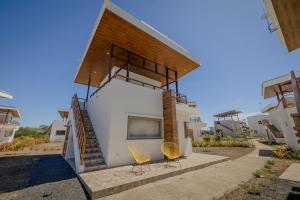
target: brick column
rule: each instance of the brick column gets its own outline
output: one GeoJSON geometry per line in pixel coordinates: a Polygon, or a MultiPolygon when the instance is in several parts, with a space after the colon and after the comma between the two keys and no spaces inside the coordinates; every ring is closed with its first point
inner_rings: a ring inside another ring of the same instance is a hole
{"type": "Polygon", "coordinates": [[[176,109],[176,98],[174,90],[168,90],[163,92],[163,106],[164,126],[164,141],[167,142],[173,142],[178,144],[178,132],[177,128],[176,109]]]}

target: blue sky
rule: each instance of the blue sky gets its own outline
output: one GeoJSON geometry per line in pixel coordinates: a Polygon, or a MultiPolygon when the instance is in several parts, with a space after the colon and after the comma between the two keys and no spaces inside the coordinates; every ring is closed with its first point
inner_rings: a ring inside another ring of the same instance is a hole
{"type": "MultiPolygon", "coordinates": [[[[189,99],[197,101],[203,112],[202,119],[211,125],[213,118],[213,114],[231,109],[238,109],[246,113],[254,113],[259,111],[263,106],[269,102],[262,99],[260,94],[262,81],[270,79],[300,68],[300,50],[289,53],[280,43],[275,33],[270,34],[267,29],[266,22],[259,18],[263,13],[263,5],[262,0],[229,0],[225,1],[215,0],[191,0],[187,1],[171,0],[126,0],[128,1],[115,0],[112,1],[136,17],[146,22],[184,47],[195,57],[201,61],[203,66],[179,80],[179,86],[182,93],[187,94],[189,99]]],[[[13,100],[0,99],[0,104],[18,106],[22,113],[21,124],[25,126],[37,126],[41,124],[50,124],[53,119],[60,119],[56,111],[60,108],[69,107],[72,95],[76,92],[81,96],[85,96],[86,87],[74,83],[74,75],[86,45],[102,3],[102,0],[28,0],[24,1],[16,0],[0,0],[0,90],[8,91],[15,96],[13,100]]]]}

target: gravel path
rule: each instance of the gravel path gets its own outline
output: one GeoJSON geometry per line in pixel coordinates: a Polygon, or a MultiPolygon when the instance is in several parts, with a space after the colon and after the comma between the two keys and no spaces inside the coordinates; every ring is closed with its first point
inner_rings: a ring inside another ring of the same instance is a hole
{"type": "Polygon", "coordinates": [[[20,156],[0,158],[0,199],[19,200],[30,200],[41,199],[46,200],[50,199],[61,200],[86,200],[87,198],[85,193],[76,175],[63,158],[59,155],[41,155],[37,156],[20,156]]]}

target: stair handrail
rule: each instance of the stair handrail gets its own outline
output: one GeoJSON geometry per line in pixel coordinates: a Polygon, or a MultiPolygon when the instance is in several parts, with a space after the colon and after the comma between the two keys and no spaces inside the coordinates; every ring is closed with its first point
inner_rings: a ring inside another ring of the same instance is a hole
{"type": "Polygon", "coordinates": [[[69,120],[66,126],[67,127],[65,137],[63,148],[62,155],[65,156],[66,154],[67,147],[70,130],[70,125],[71,127],[70,122],[69,120]]]}
{"type": "Polygon", "coordinates": [[[84,127],[83,116],[80,107],[79,101],[77,95],[78,94],[75,94],[72,99],[72,107],[74,115],[75,120],[76,132],[78,142],[80,153],[80,160],[81,164],[82,164],[85,158],[86,141],[87,131],[85,125],[84,127]]]}

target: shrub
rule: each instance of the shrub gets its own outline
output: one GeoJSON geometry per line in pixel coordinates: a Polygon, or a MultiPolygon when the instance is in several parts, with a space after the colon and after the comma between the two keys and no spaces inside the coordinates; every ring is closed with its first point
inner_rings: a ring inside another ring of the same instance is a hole
{"type": "Polygon", "coordinates": [[[300,160],[300,150],[296,151],[295,151],[291,153],[291,156],[293,159],[300,160]]]}
{"type": "Polygon", "coordinates": [[[267,169],[271,169],[272,167],[272,165],[266,164],[263,166],[267,169]]]}
{"type": "Polygon", "coordinates": [[[258,187],[254,186],[250,186],[248,189],[248,193],[254,195],[260,195],[260,192],[258,187]]]}
{"type": "Polygon", "coordinates": [[[263,177],[262,172],[263,171],[257,170],[252,174],[257,178],[262,178],[263,177]]]}
{"type": "Polygon", "coordinates": [[[276,147],[273,151],[277,158],[282,159],[287,158],[291,158],[291,156],[289,154],[290,152],[281,147],[276,147]]]}
{"type": "Polygon", "coordinates": [[[275,161],[273,160],[268,160],[267,163],[269,165],[274,165],[275,163],[275,161]]]}

